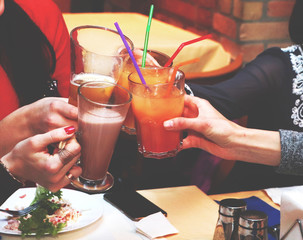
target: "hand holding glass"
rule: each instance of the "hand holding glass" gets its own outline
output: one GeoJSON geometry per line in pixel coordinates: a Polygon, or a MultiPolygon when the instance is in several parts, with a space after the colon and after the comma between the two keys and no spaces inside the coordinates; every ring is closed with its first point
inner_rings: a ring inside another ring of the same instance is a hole
{"type": "Polygon", "coordinates": [[[181,148],[182,146],[182,131],[174,132],[165,130],[163,126],[163,122],[169,119],[181,116],[184,108],[184,86],[185,76],[183,72],[178,69],[176,76],[172,76],[173,68],[153,67],[155,68],[141,68],[142,75],[147,83],[147,86],[141,83],[139,76],[136,72],[129,74],[129,87],[133,96],[132,107],[135,118],[137,135],[138,151],[143,154],[144,157],[162,159],[160,158],[174,157],[181,148]]]}

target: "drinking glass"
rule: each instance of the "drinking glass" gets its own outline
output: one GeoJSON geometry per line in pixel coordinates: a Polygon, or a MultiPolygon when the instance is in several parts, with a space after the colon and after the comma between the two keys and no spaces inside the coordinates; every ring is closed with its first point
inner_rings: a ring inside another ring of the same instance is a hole
{"type": "Polygon", "coordinates": [[[179,69],[173,77],[173,68],[167,68],[155,67],[153,68],[140,68],[147,85],[142,84],[136,71],[129,75],[129,89],[133,96],[132,105],[136,126],[138,150],[144,157],[160,159],[170,157],[174,157],[182,147],[182,131],[168,131],[164,129],[163,122],[169,119],[181,116],[184,108],[184,87],[185,75],[179,69]]]}
{"type": "MultiPolygon", "coordinates": [[[[119,78],[118,83],[128,89],[129,89],[128,78],[129,74],[135,71],[135,68],[133,64],[131,59],[129,58],[128,60],[124,62],[122,73],[119,78]]],[[[135,135],[136,133],[135,122],[133,113],[132,108],[132,106],[130,106],[128,113],[124,122],[122,126],[122,130],[128,134],[131,135],[135,135]]],[[[147,50],[147,53],[151,56],[157,61],[160,66],[164,66],[169,59],[170,57],[167,55],[161,52],[153,50],[147,50]]],[[[139,63],[138,61],[138,65],[141,66],[142,62],[141,58],[139,63]]],[[[145,67],[150,67],[147,63],[145,67]]]]}
{"type": "MultiPolygon", "coordinates": [[[[81,84],[87,81],[107,81],[116,83],[120,77],[124,61],[127,59],[128,55],[127,51],[123,50],[125,48],[118,32],[104,27],[86,25],[77,27],[72,30],[70,35],[71,37],[71,80],[69,98],[69,103],[77,106],[77,90],[80,85],[81,84]]],[[[132,50],[134,47],[132,42],[128,37],[124,36],[132,50]]]]}
{"type": "Polygon", "coordinates": [[[92,193],[97,192],[103,192],[111,188],[114,181],[113,177],[108,171],[108,169],[117,139],[132,99],[131,93],[126,89],[116,83],[101,81],[93,81],[82,84],[78,89],[78,124],[79,130],[77,137],[81,147],[81,151],[80,164],[82,168],[82,173],[80,177],[72,180],[72,184],[80,190],[92,193]]]}

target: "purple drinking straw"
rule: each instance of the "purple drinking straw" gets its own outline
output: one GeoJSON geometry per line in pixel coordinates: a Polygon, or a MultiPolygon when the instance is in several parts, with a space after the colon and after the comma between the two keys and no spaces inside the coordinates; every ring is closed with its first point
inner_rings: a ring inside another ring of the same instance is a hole
{"type": "Polygon", "coordinates": [[[117,22],[114,23],[114,24],[124,44],[130,56],[133,63],[140,78],[142,83],[145,85],[146,85],[146,83],[141,72],[137,63],[129,46],[117,22]]]}

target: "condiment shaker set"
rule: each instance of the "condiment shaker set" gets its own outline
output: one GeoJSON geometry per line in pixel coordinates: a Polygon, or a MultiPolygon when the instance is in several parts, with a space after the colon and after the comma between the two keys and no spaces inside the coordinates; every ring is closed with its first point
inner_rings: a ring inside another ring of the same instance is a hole
{"type": "Polygon", "coordinates": [[[236,199],[228,198],[220,201],[219,210],[219,215],[214,235],[213,240],[268,240],[267,231],[267,223],[268,219],[267,215],[263,212],[255,210],[246,210],[247,206],[245,201],[240,199],[236,199]]]}

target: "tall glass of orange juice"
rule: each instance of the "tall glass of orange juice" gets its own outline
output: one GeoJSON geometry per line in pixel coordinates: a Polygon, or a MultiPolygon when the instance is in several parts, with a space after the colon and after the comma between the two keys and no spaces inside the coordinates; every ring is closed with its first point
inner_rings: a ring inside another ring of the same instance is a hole
{"type": "MultiPolygon", "coordinates": [[[[120,77],[124,63],[128,59],[128,55],[127,51],[123,51],[124,47],[123,43],[118,32],[104,27],[86,25],[77,27],[72,30],[70,35],[71,37],[71,78],[69,98],[69,103],[77,106],[77,88],[83,83],[90,81],[107,81],[112,83],[116,83],[120,77]]],[[[126,38],[131,49],[135,48],[132,42],[127,36],[126,38]]]]}
{"type": "Polygon", "coordinates": [[[184,88],[185,76],[183,72],[178,70],[175,76],[172,75],[174,69],[170,68],[140,68],[147,85],[142,84],[136,71],[129,75],[129,89],[133,96],[132,107],[135,119],[137,135],[138,151],[143,154],[143,157],[160,159],[175,156],[182,147],[182,132],[174,132],[165,130],[163,126],[163,122],[169,119],[181,116],[184,108],[184,88]]]}
{"type": "MultiPolygon", "coordinates": [[[[130,58],[126,61],[124,61],[124,64],[122,72],[118,81],[118,85],[119,84],[128,89],[129,89],[128,78],[129,74],[135,71],[135,68],[130,58]]],[[[127,115],[122,127],[122,130],[127,133],[131,135],[135,135],[136,134],[135,121],[133,113],[132,107],[130,107],[127,115]]],[[[155,61],[158,66],[164,66],[169,59],[170,57],[167,55],[161,52],[153,50],[147,50],[148,55],[155,61]]],[[[137,56],[135,50],[134,55],[135,57],[139,66],[141,66],[142,62],[142,56],[137,56]]],[[[146,67],[150,67],[154,66],[155,63],[147,60],[146,63],[146,67]]]]}

